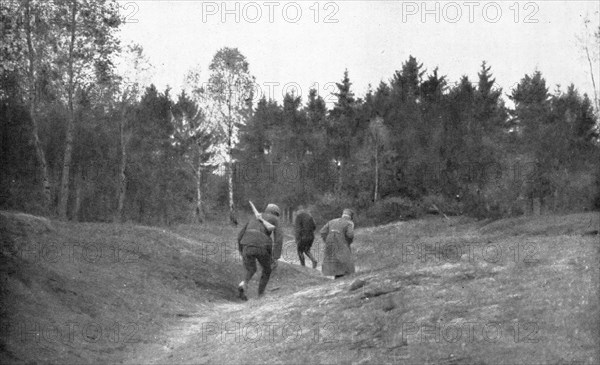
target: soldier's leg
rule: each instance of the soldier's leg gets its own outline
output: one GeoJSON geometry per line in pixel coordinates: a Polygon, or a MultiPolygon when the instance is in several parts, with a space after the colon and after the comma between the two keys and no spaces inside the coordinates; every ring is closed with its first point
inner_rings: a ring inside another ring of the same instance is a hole
{"type": "Polygon", "coordinates": [[[248,246],[243,246],[242,253],[243,263],[245,270],[245,280],[241,282],[238,286],[238,294],[239,298],[245,301],[248,300],[247,296],[248,284],[257,269],[256,266],[256,258],[252,255],[251,248],[250,251],[248,246]]]}
{"type": "Polygon", "coordinates": [[[257,271],[256,260],[256,256],[254,252],[254,248],[246,246],[243,252],[243,262],[246,273],[245,278],[245,282],[248,283],[256,272],[257,271]]]}
{"type": "Polygon", "coordinates": [[[306,254],[312,262],[312,267],[315,268],[317,267],[317,261],[310,252],[311,251],[307,251],[306,254]]]}
{"type": "Polygon", "coordinates": [[[300,248],[299,249],[298,247],[297,252],[300,262],[301,266],[305,266],[305,261],[304,254],[300,248]]]}
{"type": "Polygon", "coordinates": [[[301,265],[304,266],[305,266],[305,259],[303,253],[303,244],[302,239],[301,237],[297,235],[295,238],[295,242],[297,250],[297,254],[301,265]]]}
{"type": "Polygon", "coordinates": [[[265,249],[263,254],[257,255],[258,262],[261,266],[262,270],[262,274],[259,282],[258,293],[259,297],[263,295],[270,277],[271,271],[272,271],[271,264],[271,253],[265,249]]]}

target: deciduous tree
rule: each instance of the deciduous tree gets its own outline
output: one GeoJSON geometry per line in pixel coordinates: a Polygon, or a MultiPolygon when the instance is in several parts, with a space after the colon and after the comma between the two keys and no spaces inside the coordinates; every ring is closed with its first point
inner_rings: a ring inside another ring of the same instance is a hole
{"type": "Polygon", "coordinates": [[[238,128],[247,120],[252,110],[251,100],[252,101],[254,78],[250,73],[248,62],[238,49],[225,47],[221,49],[215,54],[209,67],[210,75],[207,90],[209,96],[217,106],[215,115],[223,132],[225,148],[224,158],[227,169],[228,193],[228,200],[230,220],[233,224],[237,224],[236,210],[234,205],[233,166],[233,150],[238,138],[238,128]]]}

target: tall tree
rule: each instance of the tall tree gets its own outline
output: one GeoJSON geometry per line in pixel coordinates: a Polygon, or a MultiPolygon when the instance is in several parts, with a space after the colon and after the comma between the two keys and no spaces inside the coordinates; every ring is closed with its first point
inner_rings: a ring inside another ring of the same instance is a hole
{"type": "Polygon", "coordinates": [[[421,177],[418,183],[426,188],[426,194],[438,194],[442,191],[438,175],[440,163],[440,148],[442,141],[442,134],[443,122],[447,117],[447,97],[446,93],[447,85],[447,81],[446,76],[438,75],[438,68],[435,68],[420,85],[420,99],[419,103],[422,122],[418,127],[419,135],[425,137],[420,140],[422,159],[425,168],[419,168],[417,172],[421,177]]]}
{"type": "Polygon", "coordinates": [[[372,146],[374,159],[374,189],[373,202],[377,201],[379,197],[379,175],[380,157],[389,142],[389,133],[381,117],[377,117],[370,122],[369,127],[369,140],[372,146]]]}
{"type": "Polygon", "coordinates": [[[173,137],[175,146],[179,151],[178,155],[184,160],[186,165],[194,177],[196,192],[196,202],[194,211],[194,215],[198,223],[203,223],[206,214],[204,202],[203,185],[204,175],[208,169],[208,163],[212,156],[211,148],[214,139],[204,114],[197,104],[188,97],[184,91],[179,95],[177,103],[172,107],[172,122],[174,126],[174,133],[173,137]]]}
{"type": "Polygon", "coordinates": [[[476,91],[467,76],[463,76],[458,85],[451,89],[447,101],[447,117],[444,121],[443,132],[443,137],[440,152],[443,169],[442,183],[445,195],[450,196],[462,195],[463,187],[470,182],[465,180],[470,176],[468,172],[471,166],[473,154],[470,150],[475,142],[478,147],[477,135],[474,131],[475,124],[474,115],[474,103],[476,91]]]}
{"type": "Polygon", "coordinates": [[[246,59],[237,48],[231,48],[225,47],[216,52],[209,67],[210,73],[207,93],[217,106],[217,117],[225,138],[225,159],[228,187],[228,204],[230,220],[233,224],[237,224],[236,210],[234,204],[233,187],[233,150],[236,143],[239,126],[243,124],[250,114],[252,110],[251,102],[254,79],[249,70],[249,64],[246,59]]]}
{"type": "Polygon", "coordinates": [[[279,163],[281,172],[276,175],[282,179],[276,186],[278,190],[281,203],[288,207],[294,208],[301,204],[307,203],[307,192],[300,175],[301,169],[305,162],[305,159],[311,151],[311,145],[312,131],[309,126],[306,114],[301,108],[301,98],[289,93],[284,96],[280,123],[272,128],[272,135],[276,147],[274,153],[271,157],[276,159],[279,163]]]}
{"type": "Polygon", "coordinates": [[[408,60],[403,63],[401,71],[396,71],[390,82],[390,94],[389,111],[384,119],[391,133],[394,152],[391,156],[390,166],[398,173],[393,192],[412,197],[418,197],[424,193],[424,187],[413,182],[420,175],[426,154],[423,149],[428,143],[429,136],[424,127],[422,111],[420,106],[421,100],[420,92],[422,79],[425,72],[415,57],[409,56],[408,60]]]}
{"type": "Polygon", "coordinates": [[[170,220],[170,209],[175,205],[170,199],[169,192],[170,184],[177,175],[178,162],[174,157],[175,153],[172,138],[174,131],[171,115],[171,102],[168,89],[163,93],[159,92],[153,84],[146,91],[136,109],[131,122],[132,135],[129,145],[128,182],[127,186],[129,199],[134,219],[151,223],[167,224],[170,220]]]}
{"type": "Polygon", "coordinates": [[[351,89],[352,84],[349,79],[348,70],[345,70],[341,83],[336,83],[338,91],[334,94],[337,98],[333,108],[329,113],[327,128],[328,149],[332,158],[338,166],[338,180],[334,190],[338,193],[342,193],[343,179],[345,173],[345,169],[352,150],[352,139],[356,126],[356,100],[351,89]]]}
{"type": "Polygon", "coordinates": [[[551,100],[545,80],[540,72],[536,71],[532,76],[525,75],[509,97],[515,102],[514,114],[517,120],[517,127],[522,135],[521,140],[524,152],[534,159],[535,164],[526,188],[526,194],[533,210],[535,198],[541,201],[553,191],[550,175],[553,168],[552,154],[547,149],[556,142],[550,138],[552,134],[551,115],[551,100]]]}
{"type": "Polygon", "coordinates": [[[543,124],[549,120],[550,98],[545,80],[542,76],[541,72],[537,71],[532,76],[525,75],[509,97],[515,104],[515,109],[514,113],[517,117],[517,128],[523,135],[528,145],[535,149],[535,144],[531,144],[527,142],[533,143],[538,139],[540,130],[543,124]]]}
{"type": "Polygon", "coordinates": [[[118,112],[119,134],[119,173],[117,187],[117,209],[115,215],[114,220],[118,222],[122,222],[127,189],[127,181],[128,147],[131,136],[131,130],[129,120],[133,111],[133,105],[138,102],[143,88],[148,85],[151,66],[144,54],[142,46],[135,44],[129,44],[121,54],[123,62],[129,72],[125,75],[117,79],[117,89],[116,94],[119,113],[118,112]]]}
{"type": "Polygon", "coordinates": [[[330,180],[331,166],[332,162],[327,152],[328,147],[327,142],[327,109],[324,99],[318,95],[317,90],[311,89],[309,92],[307,103],[304,109],[307,120],[307,126],[312,133],[308,140],[308,146],[309,150],[302,165],[303,169],[302,177],[304,184],[304,191],[308,199],[314,199],[320,194],[325,193],[328,189],[328,183],[330,180]]]}
{"type": "Polygon", "coordinates": [[[42,93],[43,81],[47,75],[43,70],[48,69],[51,62],[53,52],[52,23],[56,13],[56,6],[49,2],[27,0],[21,3],[9,1],[0,3],[0,7],[3,27],[2,56],[0,63],[4,72],[10,71],[24,79],[22,91],[26,95],[33,144],[37,158],[42,190],[43,210],[48,214],[52,201],[52,191],[48,163],[40,136],[40,129],[38,115],[38,106],[42,93]]]}
{"type": "Polygon", "coordinates": [[[78,0],[58,0],[54,3],[63,9],[59,12],[60,16],[57,20],[60,29],[66,29],[66,33],[57,35],[63,38],[63,44],[68,44],[67,53],[58,55],[57,65],[65,64],[66,91],[68,114],[65,140],[58,214],[61,219],[67,219],[67,205],[69,197],[69,185],[72,156],[75,121],[75,112],[74,99],[77,88],[91,83],[94,78],[100,78],[105,77],[111,66],[110,57],[113,52],[117,50],[118,43],[114,33],[120,22],[118,10],[114,3],[109,3],[105,0],[100,1],[78,0]]]}
{"type": "Polygon", "coordinates": [[[254,112],[246,124],[240,127],[240,140],[234,152],[235,158],[238,163],[238,175],[241,182],[242,194],[247,198],[261,204],[272,194],[274,185],[273,172],[276,147],[276,137],[275,128],[281,121],[281,109],[277,102],[263,97],[258,102],[254,112]]]}
{"type": "Polygon", "coordinates": [[[587,15],[583,21],[584,29],[582,34],[576,37],[589,65],[589,69],[590,77],[594,93],[594,105],[597,113],[600,113],[600,100],[598,94],[598,89],[595,76],[599,68],[593,66],[597,65],[600,60],[600,26],[596,27],[590,27],[591,21],[587,15]]]}

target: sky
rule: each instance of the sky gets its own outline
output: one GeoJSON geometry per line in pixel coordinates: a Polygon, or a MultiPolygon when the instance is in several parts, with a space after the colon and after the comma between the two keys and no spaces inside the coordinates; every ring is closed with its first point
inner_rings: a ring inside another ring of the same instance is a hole
{"type": "MultiPolygon", "coordinates": [[[[585,34],[584,19],[588,17],[590,32],[600,24],[600,1],[321,1],[253,1],[138,0],[118,2],[126,21],[121,30],[121,38],[124,43],[134,42],[140,44],[153,67],[152,81],[161,89],[169,85],[176,94],[182,89],[186,72],[192,68],[199,68],[203,79],[208,79],[208,67],[213,56],[221,47],[235,47],[247,58],[259,94],[281,101],[286,91],[295,91],[305,102],[310,88],[314,86],[330,107],[335,98],[331,94],[347,68],[355,96],[364,97],[370,83],[374,90],[381,81],[387,82],[412,54],[429,73],[436,67],[452,83],[458,82],[463,74],[475,83],[483,60],[489,65],[498,85],[506,93],[526,75],[541,70],[552,93],[560,83],[563,90],[572,82],[583,93],[593,94],[589,63],[576,36],[585,34]]],[[[596,59],[593,65],[596,84],[600,85],[600,65],[596,59]]],[[[589,50],[596,54],[600,51],[596,47],[589,50]]]]}

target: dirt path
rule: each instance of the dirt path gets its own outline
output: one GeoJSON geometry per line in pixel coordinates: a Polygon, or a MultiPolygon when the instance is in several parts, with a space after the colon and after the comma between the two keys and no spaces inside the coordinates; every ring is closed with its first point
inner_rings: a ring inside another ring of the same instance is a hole
{"type": "MultiPolygon", "coordinates": [[[[168,229],[110,224],[73,224],[4,212],[0,213],[2,300],[2,330],[0,359],[2,363],[25,363],[236,364],[293,363],[392,364],[596,364],[600,358],[600,302],[600,264],[599,215],[590,213],[531,218],[521,217],[488,223],[459,218],[448,221],[434,217],[357,230],[353,251],[358,258],[356,274],[336,281],[322,276],[320,270],[299,266],[295,248],[288,234],[281,261],[268,284],[266,298],[256,299],[258,272],[250,285],[248,303],[236,298],[236,286],[244,275],[234,239],[236,230],[222,225],[185,226],[168,229]],[[70,331],[73,322],[78,330],[70,331]],[[360,280],[363,286],[352,286],[360,280]]],[[[322,248],[318,237],[312,250],[319,260],[322,248]]]]}
{"type": "MultiPolygon", "coordinates": [[[[133,352],[126,362],[131,364],[196,363],[217,363],[248,362],[244,357],[245,345],[261,342],[268,344],[274,341],[276,336],[283,336],[281,324],[276,328],[282,314],[291,307],[300,308],[303,304],[302,297],[317,297],[336,290],[332,279],[321,276],[320,266],[316,269],[299,266],[297,257],[287,254],[282,256],[279,264],[272,275],[267,288],[267,295],[259,300],[256,295],[258,280],[261,272],[260,267],[250,284],[248,302],[218,301],[209,306],[204,306],[197,312],[187,314],[176,327],[168,329],[163,335],[167,339],[166,343],[142,345],[133,352]],[[265,331],[265,324],[274,324],[270,327],[265,331]]],[[[291,247],[294,243],[286,233],[285,246],[291,247]]],[[[189,238],[181,237],[189,242],[189,238]]]]}
{"type": "MultiPolygon", "coordinates": [[[[598,260],[599,250],[597,238],[586,235],[589,217],[573,216],[567,225],[564,218],[557,218],[566,228],[558,230],[553,222],[500,222],[481,231],[477,224],[447,225],[438,221],[403,223],[357,231],[357,244],[352,250],[362,258],[356,275],[340,280],[325,279],[319,271],[298,266],[294,250],[284,256],[268,287],[268,295],[259,301],[253,294],[248,302],[220,302],[190,315],[169,331],[169,342],[164,346],[146,346],[128,359],[128,363],[181,364],[187,363],[228,364],[303,363],[484,364],[576,363],[593,364],[598,361],[598,260]],[[455,261],[442,262],[435,259],[446,244],[469,249],[455,261]],[[415,256],[405,259],[406,245],[423,248],[435,256],[433,262],[423,262],[415,256]],[[492,245],[497,252],[505,252],[502,261],[476,256],[492,245]],[[512,234],[506,235],[500,224],[509,225],[512,234]],[[353,290],[352,284],[363,280],[364,286],[353,290]],[[523,256],[516,260],[515,246],[523,256]],[[549,235],[547,226],[557,231],[549,235]],[[490,335],[490,328],[496,330],[495,335],[490,335]]],[[[256,277],[250,289],[251,294],[256,292],[256,277]]]]}

